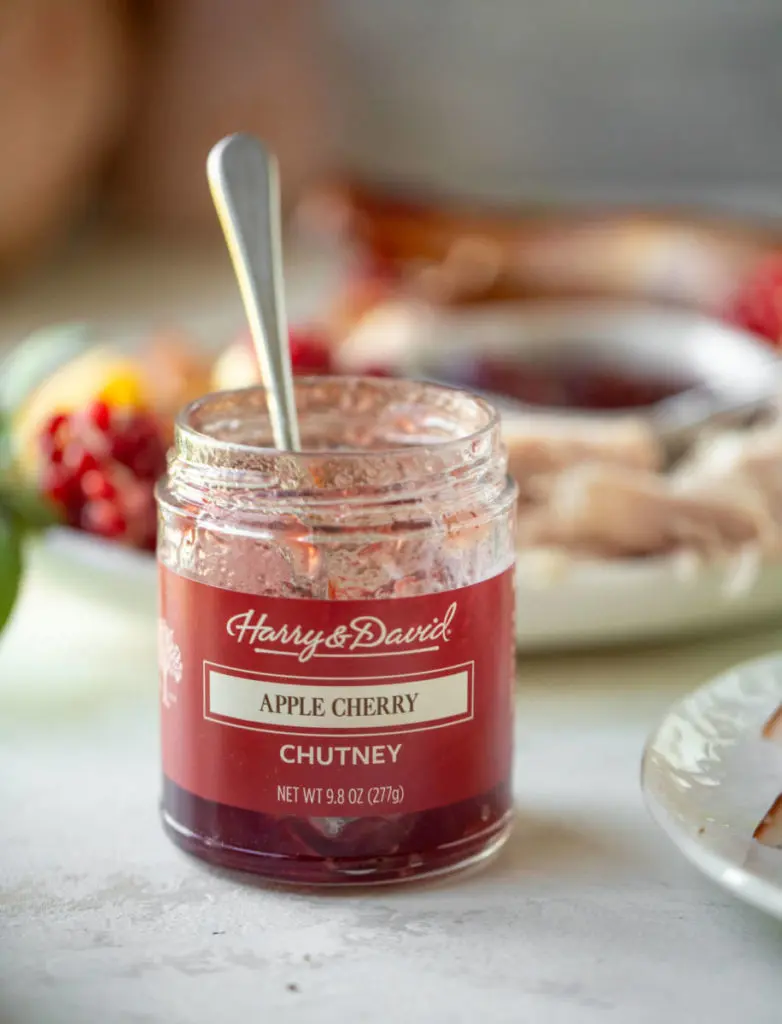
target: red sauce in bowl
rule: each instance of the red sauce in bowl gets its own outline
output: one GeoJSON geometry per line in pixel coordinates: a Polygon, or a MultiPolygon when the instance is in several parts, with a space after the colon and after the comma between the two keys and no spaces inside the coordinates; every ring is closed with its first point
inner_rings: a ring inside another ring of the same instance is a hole
{"type": "Polygon", "coordinates": [[[680,393],[693,385],[690,381],[662,374],[636,374],[624,368],[611,368],[605,365],[532,360],[525,362],[506,357],[487,356],[449,369],[446,376],[449,381],[462,386],[493,393],[533,406],[591,411],[612,411],[636,409],[650,406],[680,393]]]}

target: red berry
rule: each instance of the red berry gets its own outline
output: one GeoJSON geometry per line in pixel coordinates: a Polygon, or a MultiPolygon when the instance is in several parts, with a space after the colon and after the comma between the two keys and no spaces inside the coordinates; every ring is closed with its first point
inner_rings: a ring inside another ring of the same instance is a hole
{"type": "Polygon", "coordinates": [[[97,458],[89,452],[84,452],[77,466],[75,471],[77,478],[81,479],[87,474],[98,469],[99,463],[97,458]]]}
{"type": "Polygon", "coordinates": [[[77,480],[90,471],[98,468],[98,459],[78,441],[72,439],[63,451],[62,462],[77,480]]]}
{"type": "Polygon", "coordinates": [[[112,502],[105,500],[98,500],[87,504],[84,508],[82,516],[82,526],[88,531],[108,539],[117,539],[126,532],[127,524],[124,517],[112,502]]]}
{"type": "Polygon", "coordinates": [[[727,316],[730,321],[776,344],[782,344],[782,256],[773,256],[760,263],[735,296],[727,311],[727,316]]]}
{"type": "Polygon", "coordinates": [[[111,411],[107,403],[99,400],[92,403],[87,410],[87,415],[90,421],[102,432],[107,432],[111,423],[111,411]]]}
{"type": "Polygon", "coordinates": [[[112,439],[111,448],[112,457],[118,462],[130,468],[140,479],[155,480],[165,471],[166,457],[165,447],[156,426],[144,417],[135,414],[127,423],[122,430],[112,439]]]}
{"type": "Polygon", "coordinates": [[[60,465],[50,465],[44,469],[41,480],[41,491],[54,503],[63,507],[68,506],[78,494],[78,490],[71,472],[60,465]]]}
{"type": "Polygon", "coordinates": [[[304,375],[317,375],[331,373],[333,366],[331,348],[327,338],[313,330],[291,330],[289,334],[290,352],[293,369],[295,374],[304,375]]]}
{"type": "Polygon", "coordinates": [[[165,462],[157,452],[142,448],[137,451],[129,466],[138,478],[144,480],[156,481],[161,476],[165,466],[165,462]]]}
{"type": "Polygon", "coordinates": [[[68,419],[67,415],[61,413],[57,413],[51,417],[45,425],[43,433],[52,439],[58,432],[60,428],[68,419]]]}
{"type": "Polygon", "coordinates": [[[49,434],[46,430],[39,437],[39,449],[45,461],[61,461],[63,454],[63,448],[58,438],[49,434]]]}
{"type": "Polygon", "coordinates": [[[104,473],[97,469],[92,469],[86,473],[81,481],[81,489],[84,496],[87,500],[104,499],[113,499],[116,495],[116,490],[114,486],[104,473]]]}
{"type": "Polygon", "coordinates": [[[48,432],[52,427],[50,420],[39,439],[43,460],[40,485],[42,490],[63,509],[66,522],[86,531],[144,549],[153,550],[155,545],[156,515],[154,496],[154,482],[165,470],[165,446],[158,423],[150,414],[109,408],[105,403],[97,402],[83,411],[65,416],[58,421],[54,436],[48,432]]]}

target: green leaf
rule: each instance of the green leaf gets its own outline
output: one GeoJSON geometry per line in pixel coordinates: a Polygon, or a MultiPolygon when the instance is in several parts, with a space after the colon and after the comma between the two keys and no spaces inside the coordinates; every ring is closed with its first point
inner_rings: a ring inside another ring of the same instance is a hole
{"type": "Polygon", "coordinates": [[[13,516],[0,509],[0,631],[3,629],[13,609],[18,594],[22,573],[22,551],[21,532],[13,516]]]}
{"type": "Polygon", "coordinates": [[[0,509],[15,519],[18,527],[23,531],[38,531],[57,524],[61,518],[59,510],[33,487],[22,478],[13,464],[11,433],[8,419],[0,410],[0,509]]]}
{"type": "Polygon", "coordinates": [[[9,418],[0,408],[0,480],[10,471],[13,460],[13,452],[11,428],[9,418]]]}
{"type": "Polygon", "coordinates": [[[61,519],[58,509],[37,491],[10,476],[3,478],[0,474],[0,508],[15,519],[18,528],[23,532],[35,532],[46,529],[57,524],[61,519]]]}

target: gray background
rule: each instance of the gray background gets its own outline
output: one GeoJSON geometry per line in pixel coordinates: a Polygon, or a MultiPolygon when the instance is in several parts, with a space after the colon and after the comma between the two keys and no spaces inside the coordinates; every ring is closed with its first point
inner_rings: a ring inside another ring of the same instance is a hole
{"type": "Polygon", "coordinates": [[[778,0],[372,0],[330,0],[329,9],[338,50],[340,91],[346,127],[342,148],[350,164],[367,176],[403,185],[506,199],[631,197],[686,198],[729,193],[755,203],[782,190],[782,2],[778,0]]]}

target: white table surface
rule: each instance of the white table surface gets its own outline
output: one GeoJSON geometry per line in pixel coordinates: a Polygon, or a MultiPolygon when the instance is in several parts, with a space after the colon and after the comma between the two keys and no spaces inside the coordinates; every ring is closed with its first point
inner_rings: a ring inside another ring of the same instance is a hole
{"type": "Polygon", "coordinates": [[[496,861],[480,873],[430,885],[349,895],[313,895],[271,890],[206,869],[172,847],[158,823],[157,688],[151,620],[129,620],[72,595],[33,573],[14,620],[0,647],[0,802],[4,835],[0,860],[0,1019],[15,1024],[114,1024],[197,1024],[240,1019],[470,1022],[485,1014],[493,1020],[561,1024],[597,1022],[778,1022],[780,1018],[782,927],[704,881],[656,829],[644,810],[637,780],[644,739],[672,699],[733,661],[774,649],[773,631],[656,650],[532,659],[520,667],[516,780],[517,825],[509,845],[496,861]]]}
{"type": "MultiPolygon", "coordinates": [[[[656,829],[644,810],[637,780],[644,739],[673,699],[735,662],[779,646],[776,630],[632,652],[531,659],[521,666],[518,703],[517,826],[507,848],[483,873],[426,886],[365,894],[316,896],[274,891],[206,869],[173,848],[159,828],[154,635],[149,618],[116,614],[98,598],[78,597],[34,566],[11,626],[0,642],[0,1017],[7,1024],[210,1024],[229,1020],[470,1022],[480,1019],[538,1024],[779,1022],[782,1011],[782,927],[704,881],[656,829]]],[[[72,315],[132,314],[142,300],[164,320],[193,292],[194,275],[205,302],[237,313],[224,266],[218,274],[207,261],[184,273],[180,256],[143,262],[138,274],[106,255],[74,266],[73,280],[41,282],[2,308],[0,342],[40,319],[72,315]],[[87,276],[98,283],[86,301],[73,286],[87,276]]]]}

